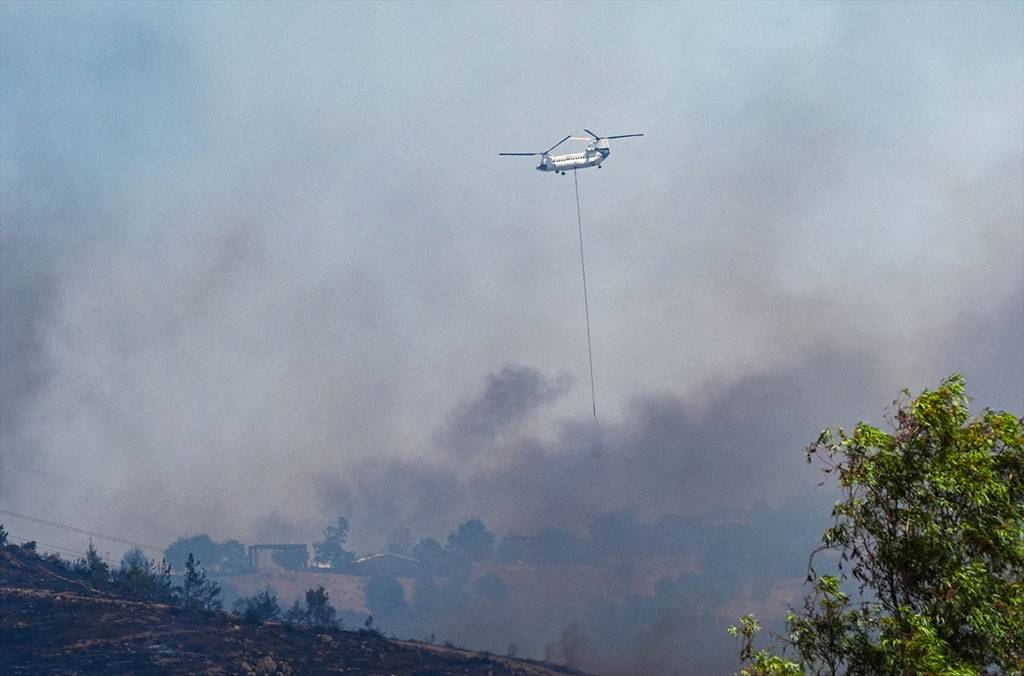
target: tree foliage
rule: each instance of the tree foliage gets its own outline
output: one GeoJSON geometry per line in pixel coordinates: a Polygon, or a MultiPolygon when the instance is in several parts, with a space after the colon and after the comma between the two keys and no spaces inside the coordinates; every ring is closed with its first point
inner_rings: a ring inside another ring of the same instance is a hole
{"type": "Polygon", "coordinates": [[[268,588],[252,596],[237,599],[233,605],[233,611],[248,622],[259,623],[278,619],[281,615],[281,609],[276,594],[272,589],[268,588]]]}
{"type": "Polygon", "coordinates": [[[314,543],[314,559],[320,563],[328,563],[334,568],[343,569],[350,565],[355,559],[354,553],[343,548],[347,539],[349,528],[349,522],[345,517],[339,516],[335,525],[328,525],[324,531],[324,540],[314,543]]]}
{"type": "Polygon", "coordinates": [[[729,627],[728,632],[733,638],[738,639],[741,643],[739,654],[741,665],[739,676],[802,676],[803,672],[800,664],[774,654],[771,649],[757,649],[755,645],[756,636],[763,630],[754,616],[748,614],[743,616],[739,627],[733,626],[729,627]]]}
{"type": "Polygon", "coordinates": [[[83,575],[94,587],[101,588],[106,587],[109,582],[111,570],[109,565],[99,554],[92,542],[90,541],[85,554],[84,558],[77,561],[72,565],[72,569],[76,572],[83,575]]]}
{"type": "Polygon", "coordinates": [[[303,544],[302,548],[290,548],[283,550],[273,550],[271,554],[273,561],[278,565],[288,570],[301,570],[305,568],[308,561],[308,552],[303,544]]]}
{"type": "Polygon", "coordinates": [[[305,594],[308,621],[315,625],[322,626],[332,626],[336,624],[336,609],[330,605],[328,592],[322,586],[315,589],[308,589],[305,594]]]}
{"type": "Polygon", "coordinates": [[[446,553],[444,547],[435,539],[431,537],[421,539],[412,551],[412,556],[419,561],[424,570],[430,573],[438,575],[443,574],[446,568],[446,553]]]}
{"type": "Polygon", "coordinates": [[[166,603],[174,601],[175,592],[172,586],[171,571],[166,562],[148,559],[139,547],[133,547],[123,554],[119,567],[113,568],[98,552],[91,541],[83,558],[75,561],[63,564],[67,569],[85,578],[94,588],[108,591],[139,601],[166,603]]]}
{"type": "Polygon", "coordinates": [[[179,538],[165,549],[165,559],[176,572],[184,570],[188,555],[192,554],[198,559],[204,561],[208,570],[216,574],[229,575],[246,573],[249,569],[249,559],[244,545],[239,541],[231,539],[216,543],[207,533],[179,538]]]}
{"type": "Polygon", "coordinates": [[[473,562],[483,561],[489,559],[493,555],[496,537],[485,525],[479,517],[465,522],[447,536],[447,550],[453,554],[457,559],[473,562]]]}
{"type": "Polygon", "coordinates": [[[200,566],[193,554],[189,553],[185,565],[185,572],[181,586],[175,589],[177,596],[182,607],[189,610],[219,610],[221,606],[219,584],[208,578],[206,568],[200,566]]]}
{"type": "MultiPolygon", "coordinates": [[[[953,375],[934,390],[896,401],[891,433],[860,422],[849,436],[841,430],[827,430],[807,449],[807,461],[821,461],[826,475],[837,476],[843,499],[833,508],[834,522],[812,556],[808,580],[814,584],[801,612],[789,614],[789,642],[799,655],[803,670],[818,674],[977,674],[992,668],[997,673],[1020,673],[1024,668],[1024,420],[1013,414],[988,410],[971,419],[962,376],[953,375]],[[838,555],[838,575],[819,575],[814,566],[825,551],[838,555]],[[844,581],[856,588],[857,600],[842,590],[844,581]]],[[[753,675],[778,672],[753,670],[753,675]]]]}
{"type": "Polygon", "coordinates": [[[293,604],[283,615],[283,620],[288,623],[302,624],[308,621],[308,610],[301,605],[300,601],[296,599],[293,604]]]}
{"type": "Polygon", "coordinates": [[[112,588],[119,593],[136,600],[158,602],[166,602],[172,599],[171,571],[169,565],[162,561],[158,563],[147,558],[139,547],[132,547],[122,557],[119,570],[112,572],[110,578],[112,588]]]}

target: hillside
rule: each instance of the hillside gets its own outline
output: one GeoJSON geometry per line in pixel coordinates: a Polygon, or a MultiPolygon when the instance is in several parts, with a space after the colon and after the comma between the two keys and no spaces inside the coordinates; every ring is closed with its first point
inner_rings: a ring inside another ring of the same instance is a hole
{"type": "MultiPolygon", "coordinates": [[[[436,599],[419,599],[416,589],[419,581],[409,577],[395,578],[403,589],[407,611],[397,615],[368,605],[366,589],[372,578],[314,570],[293,571],[270,565],[264,566],[259,572],[219,578],[227,597],[251,596],[267,588],[272,589],[285,607],[302,598],[306,590],[322,586],[328,591],[333,605],[347,614],[346,621],[358,627],[367,614],[372,614],[383,629],[401,636],[421,637],[434,632],[439,639],[478,649],[503,653],[510,644],[516,645],[520,655],[542,657],[565,630],[588,617],[595,604],[605,600],[620,602],[631,596],[650,597],[656,593],[655,584],[659,579],[697,573],[697,566],[689,555],[659,557],[639,557],[606,566],[578,563],[524,564],[477,563],[463,583],[439,576],[435,581],[449,599],[462,599],[461,604],[436,608],[436,599]],[[505,591],[503,599],[486,599],[474,591],[475,584],[485,575],[495,576],[502,581],[505,591]]],[[[731,618],[719,621],[724,627],[731,618]]]]}
{"type": "Polygon", "coordinates": [[[111,673],[271,674],[337,673],[414,675],[439,674],[520,674],[524,676],[576,673],[553,665],[407,641],[389,640],[372,634],[275,623],[248,624],[229,614],[186,611],[170,605],[132,601],[98,590],[56,562],[40,558],[34,553],[14,545],[0,548],[0,674],[54,673],[71,674],[111,673]]]}

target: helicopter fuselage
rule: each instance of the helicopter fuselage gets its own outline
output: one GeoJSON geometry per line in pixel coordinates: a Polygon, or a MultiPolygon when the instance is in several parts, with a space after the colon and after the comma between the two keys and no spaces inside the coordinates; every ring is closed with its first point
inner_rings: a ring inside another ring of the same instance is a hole
{"type": "Polygon", "coordinates": [[[498,156],[540,156],[541,160],[536,169],[540,171],[558,173],[565,175],[567,171],[572,171],[592,167],[599,167],[610,156],[609,139],[615,139],[642,136],[644,134],[630,134],[602,137],[589,130],[584,129],[590,137],[575,137],[568,135],[557,143],[546,150],[541,152],[500,152],[498,156]],[[590,141],[585,150],[581,152],[567,154],[553,155],[552,151],[570,139],[590,141]]]}
{"type": "Polygon", "coordinates": [[[610,147],[607,139],[597,139],[586,147],[585,151],[575,153],[556,155],[545,154],[536,169],[540,171],[550,171],[558,173],[563,173],[567,171],[599,166],[610,154],[610,147]]]}
{"type": "Polygon", "coordinates": [[[598,166],[610,155],[610,148],[589,148],[582,152],[558,155],[545,155],[535,169],[542,171],[562,172],[598,166]]]}

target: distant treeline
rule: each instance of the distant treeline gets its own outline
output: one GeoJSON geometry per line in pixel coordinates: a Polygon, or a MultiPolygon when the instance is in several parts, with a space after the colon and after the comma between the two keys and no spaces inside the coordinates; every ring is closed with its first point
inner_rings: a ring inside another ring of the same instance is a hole
{"type": "MultiPolygon", "coordinates": [[[[654,521],[643,521],[627,510],[597,516],[583,538],[553,527],[528,534],[509,533],[499,540],[480,518],[469,519],[449,533],[444,543],[430,536],[416,541],[406,527],[392,532],[387,541],[386,552],[403,559],[408,565],[408,578],[423,574],[439,577],[465,576],[474,563],[492,562],[504,565],[549,565],[575,563],[617,568],[625,560],[658,556],[693,555],[701,559],[728,560],[738,567],[762,566],[791,569],[794,560],[792,543],[784,540],[782,522],[791,533],[794,518],[800,519],[801,505],[791,505],[783,516],[776,510],[765,510],[744,521],[710,520],[668,515],[654,521]]],[[[232,575],[250,572],[250,558],[246,545],[236,540],[214,541],[208,534],[177,538],[165,551],[165,559],[173,570],[182,570],[190,552],[213,574],[232,575]]],[[[312,561],[331,571],[375,576],[373,567],[356,565],[361,558],[346,548],[350,522],[342,516],[324,529],[324,538],[312,544],[312,561]]],[[[293,551],[272,551],[272,559],[283,568],[298,570],[310,564],[309,557],[296,556],[293,551]]]]}

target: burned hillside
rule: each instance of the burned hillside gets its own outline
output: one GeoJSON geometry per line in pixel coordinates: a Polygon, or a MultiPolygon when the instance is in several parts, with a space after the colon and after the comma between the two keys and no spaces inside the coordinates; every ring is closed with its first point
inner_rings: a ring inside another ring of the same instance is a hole
{"type": "Polygon", "coordinates": [[[95,588],[86,578],[55,558],[41,558],[32,548],[9,545],[0,549],[0,671],[6,674],[54,673],[217,674],[277,674],[324,673],[380,674],[518,674],[534,676],[573,672],[550,665],[440,646],[390,640],[372,631],[350,632],[332,628],[280,623],[252,623],[227,613],[183,609],[170,604],[136,601],[95,588]]]}

